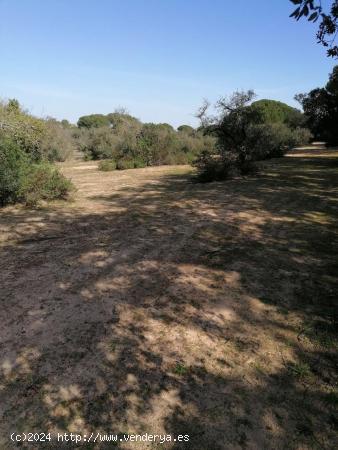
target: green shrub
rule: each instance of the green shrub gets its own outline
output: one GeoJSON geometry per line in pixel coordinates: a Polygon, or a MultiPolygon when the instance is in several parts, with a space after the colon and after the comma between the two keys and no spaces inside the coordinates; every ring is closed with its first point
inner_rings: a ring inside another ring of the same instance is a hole
{"type": "Polygon", "coordinates": [[[3,206],[10,203],[15,203],[19,198],[21,185],[27,171],[28,164],[28,160],[27,156],[23,150],[21,150],[18,144],[8,139],[2,139],[0,142],[0,205],[3,206]]]}
{"type": "Polygon", "coordinates": [[[2,139],[0,142],[0,205],[4,206],[11,203],[21,202],[30,205],[34,205],[40,200],[66,199],[73,188],[71,181],[65,178],[53,165],[46,163],[33,163],[30,157],[21,149],[17,143],[7,139],[2,139]]]}
{"type": "Polygon", "coordinates": [[[116,165],[116,169],[121,170],[132,169],[135,167],[133,159],[123,158],[118,160],[116,165]]]}
{"type": "Polygon", "coordinates": [[[109,125],[109,121],[107,117],[101,114],[93,114],[89,115],[80,117],[77,123],[78,127],[81,128],[85,128],[89,129],[90,128],[96,128],[100,127],[107,126],[109,125]]]}
{"type": "Polygon", "coordinates": [[[113,160],[101,160],[98,165],[98,169],[102,171],[111,171],[115,170],[117,165],[115,161],[113,160]]]}
{"type": "Polygon", "coordinates": [[[74,154],[76,146],[76,143],[73,137],[72,129],[64,126],[59,122],[54,119],[49,119],[45,121],[45,128],[40,140],[39,146],[42,158],[49,161],[64,161],[71,158],[74,154]]]}
{"type": "Polygon", "coordinates": [[[44,163],[42,164],[34,164],[29,167],[21,184],[19,196],[21,201],[30,206],[34,206],[41,200],[67,199],[74,188],[72,182],[63,176],[56,168],[49,164],[44,163]]]}
{"type": "Polygon", "coordinates": [[[208,151],[204,151],[195,161],[193,165],[197,168],[197,181],[203,182],[220,181],[239,174],[234,155],[230,152],[226,153],[221,156],[217,154],[212,154],[208,151]]]}
{"type": "Polygon", "coordinates": [[[6,103],[0,101],[0,112],[1,134],[2,138],[14,141],[29,157],[32,161],[37,162],[44,160],[53,161],[63,161],[72,156],[76,146],[76,141],[73,135],[73,128],[70,124],[66,125],[52,118],[42,119],[37,118],[22,109],[17,101],[13,99],[6,103]]]}
{"type": "Polygon", "coordinates": [[[86,139],[85,139],[81,149],[86,155],[91,157],[87,159],[113,159],[118,156],[119,148],[121,141],[120,137],[114,134],[110,128],[106,127],[99,128],[93,128],[89,130],[86,134],[86,139]]]}
{"type": "Polygon", "coordinates": [[[142,168],[147,167],[147,165],[145,161],[140,157],[135,157],[133,161],[134,161],[134,168],[142,168]]]}

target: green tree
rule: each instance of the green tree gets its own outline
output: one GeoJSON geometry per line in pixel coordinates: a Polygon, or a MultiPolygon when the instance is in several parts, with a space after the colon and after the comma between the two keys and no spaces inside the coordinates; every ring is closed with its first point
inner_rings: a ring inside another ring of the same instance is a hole
{"type": "Polygon", "coordinates": [[[324,88],[317,88],[312,90],[306,94],[299,94],[295,97],[301,104],[303,108],[307,124],[316,139],[326,141],[328,145],[338,145],[338,66],[335,66],[332,73],[329,77],[329,81],[324,88]]]}
{"type": "Polygon", "coordinates": [[[178,127],[177,130],[182,133],[185,133],[189,135],[193,135],[195,131],[196,130],[192,127],[188,125],[182,125],[178,127]]]}
{"type": "Polygon", "coordinates": [[[273,100],[265,99],[264,99],[251,103],[251,107],[258,113],[257,120],[261,123],[283,123],[289,126],[293,129],[304,125],[304,119],[303,114],[299,110],[288,105],[282,102],[273,100]]]}
{"type": "Polygon", "coordinates": [[[20,113],[21,111],[21,109],[20,104],[18,100],[13,98],[14,99],[9,99],[7,103],[6,107],[9,112],[16,113],[20,113]]]}
{"type": "Polygon", "coordinates": [[[104,126],[109,126],[110,124],[109,120],[106,115],[100,114],[93,114],[89,115],[80,117],[77,123],[78,127],[81,128],[96,128],[104,126]]]}

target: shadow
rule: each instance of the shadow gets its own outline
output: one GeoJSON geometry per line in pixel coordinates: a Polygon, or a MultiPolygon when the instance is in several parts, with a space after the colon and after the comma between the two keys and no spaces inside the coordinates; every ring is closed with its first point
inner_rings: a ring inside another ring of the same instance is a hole
{"type": "MultiPolygon", "coordinates": [[[[189,442],[154,444],[118,442],[116,448],[187,448],[195,450],[285,448],[335,448],[338,419],[335,411],[337,396],[334,386],[336,379],[336,294],[338,290],[337,159],[331,157],[289,157],[268,163],[261,174],[252,178],[198,185],[185,175],[163,175],[136,187],[129,186],[89,199],[103,207],[96,212],[62,207],[36,211],[10,210],[3,215],[3,228],[15,238],[2,246],[1,271],[1,366],[0,403],[2,448],[17,448],[9,440],[10,432],[39,431],[91,433],[125,433],[189,435],[189,442]]],[[[86,448],[111,448],[112,442],[87,443],[86,448]]],[[[55,448],[71,447],[54,439],[55,448]]]]}

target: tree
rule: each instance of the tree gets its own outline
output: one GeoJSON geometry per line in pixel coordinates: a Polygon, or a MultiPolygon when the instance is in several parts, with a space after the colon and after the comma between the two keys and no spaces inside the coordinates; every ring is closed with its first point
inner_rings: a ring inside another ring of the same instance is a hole
{"type": "Polygon", "coordinates": [[[312,90],[306,94],[299,94],[295,96],[296,100],[299,101],[303,108],[307,124],[316,139],[326,141],[328,145],[338,145],[338,66],[335,66],[327,84],[324,88],[317,88],[312,90]]]}
{"type": "Polygon", "coordinates": [[[13,98],[14,99],[9,99],[7,104],[6,107],[9,112],[18,113],[22,112],[21,111],[21,109],[19,101],[17,99],[13,98]]]}
{"type": "Polygon", "coordinates": [[[189,135],[193,135],[195,131],[196,130],[192,127],[188,125],[182,125],[178,127],[177,130],[182,133],[185,133],[189,135]]]}
{"type": "Polygon", "coordinates": [[[77,123],[78,127],[81,128],[91,128],[95,127],[96,128],[103,126],[109,126],[110,124],[109,120],[108,119],[105,115],[101,114],[93,114],[89,115],[80,117],[77,123]]]}
{"type": "Polygon", "coordinates": [[[327,48],[327,56],[338,58],[338,46],[335,42],[338,32],[338,0],[331,0],[331,6],[329,12],[325,13],[322,6],[321,0],[290,0],[293,4],[297,5],[297,7],[290,16],[294,18],[298,21],[300,18],[305,17],[312,22],[320,21],[317,33],[317,42],[327,48]]]}
{"type": "Polygon", "coordinates": [[[304,125],[304,119],[303,114],[299,110],[288,105],[282,102],[273,100],[266,99],[262,99],[251,104],[251,108],[253,108],[258,114],[257,120],[261,123],[282,123],[288,126],[293,129],[300,127],[304,125]]]}
{"type": "Polygon", "coordinates": [[[220,180],[234,175],[251,173],[255,168],[255,161],[282,156],[290,149],[299,144],[308,142],[309,132],[301,128],[293,129],[286,123],[282,121],[283,117],[280,112],[286,109],[279,106],[279,115],[268,115],[268,121],[262,113],[262,107],[268,105],[277,105],[266,100],[262,103],[251,103],[256,94],[251,90],[233,93],[229,98],[225,97],[220,98],[216,104],[218,114],[214,116],[207,116],[207,101],[202,105],[197,114],[201,121],[205,133],[209,133],[217,138],[216,152],[203,152],[195,164],[199,173],[199,180],[204,181],[220,180]]]}

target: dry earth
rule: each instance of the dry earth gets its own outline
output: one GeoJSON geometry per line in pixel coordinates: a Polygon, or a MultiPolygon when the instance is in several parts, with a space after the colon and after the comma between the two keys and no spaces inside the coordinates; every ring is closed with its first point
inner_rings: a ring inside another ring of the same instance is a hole
{"type": "MultiPolygon", "coordinates": [[[[99,172],[94,162],[77,162],[61,166],[64,173],[72,179],[78,189],[72,203],[54,203],[35,210],[11,207],[2,210],[0,220],[1,233],[0,424],[0,449],[25,448],[8,440],[11,432],[38,431],[92,433],[147,433],[189,434],[189,443],[146,444],[119,443],[113,448],[130,449],[150,448],[206,450],[231,449],[337,449],[338,397],[336,372],[337,352],[335,305],[338,289],[338,152],[303,150],[267,164],[257,177],[220,183],[198,184],[191,182],[189,167],[161,167],[107,173],[99,172]]],[[[112,443],[61,444],[55,442],[50,445],[32,444],[26,448],[112,448],[112,443]]]]}

